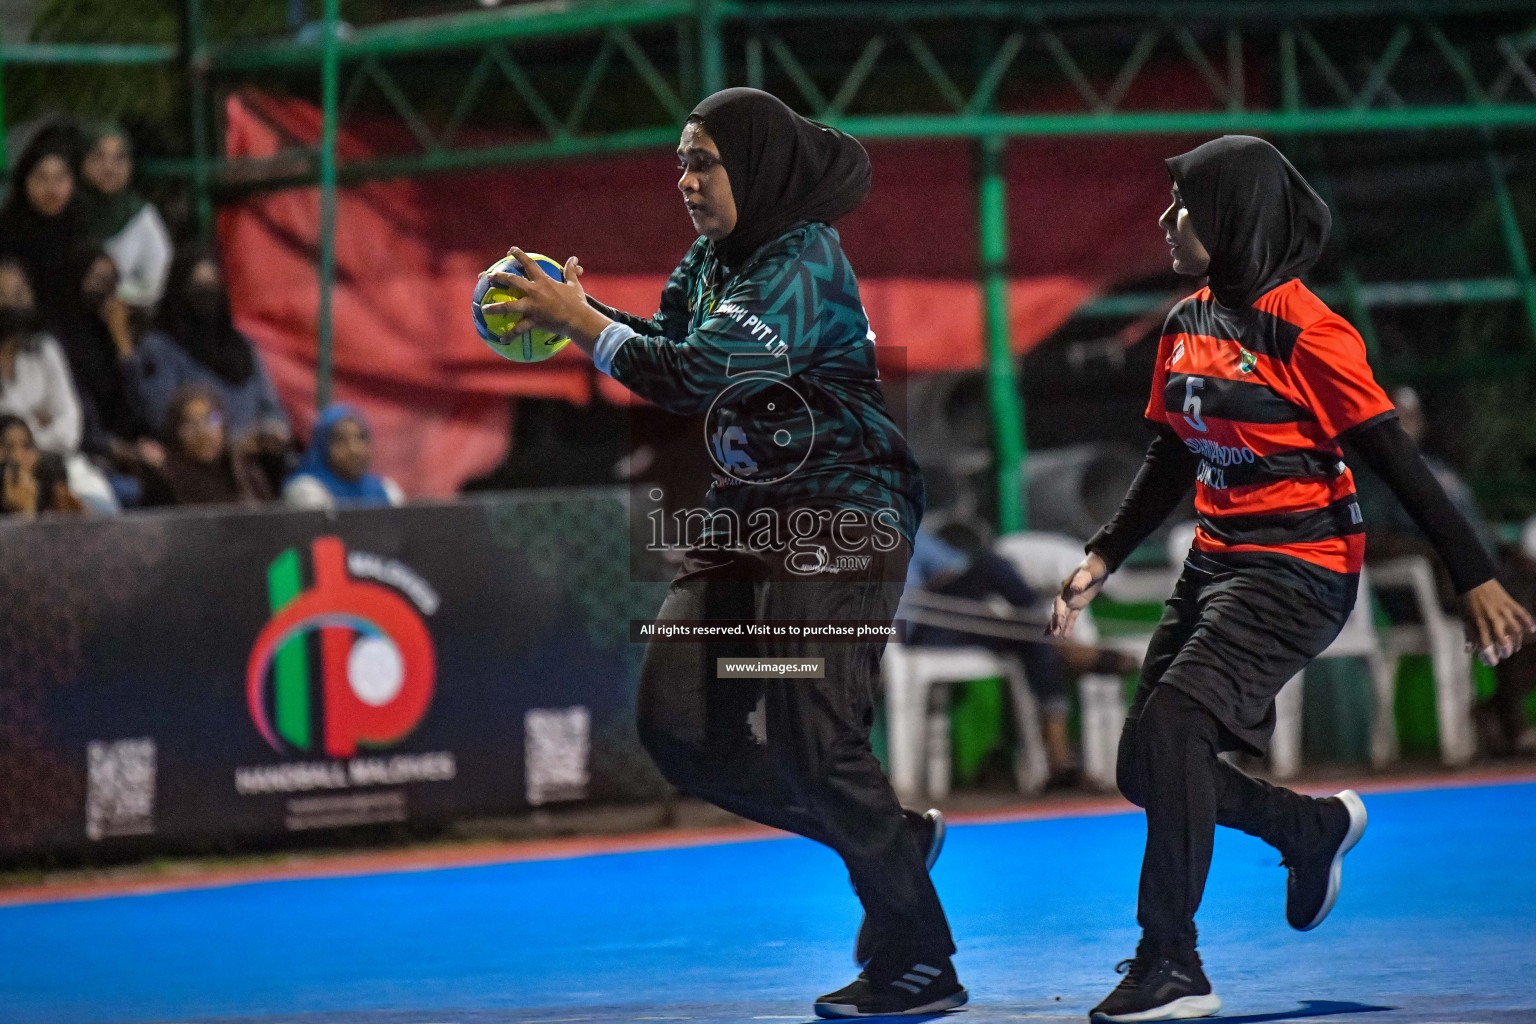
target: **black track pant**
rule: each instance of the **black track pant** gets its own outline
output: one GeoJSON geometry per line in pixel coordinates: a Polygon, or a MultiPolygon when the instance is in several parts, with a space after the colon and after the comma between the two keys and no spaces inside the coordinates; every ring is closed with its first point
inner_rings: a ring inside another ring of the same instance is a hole
{"type": "MultiPolygon", "coordinates": [[[[915,840],[869,742],[884,642],[850,643],[789,639],[649,644],[641,671],[638,734],[663,774],[680,789],[754,821],[805,836],[829,846],[843,858],[877,937],[876,960],[933,960],[951,955],[955,949],[945,917],[915,840]],[[716,657],[823,657],[824,679],[718,679],[716,657]],[[762,699],[765,705],[766,743],[755,738],[747,718],[762,699]]],[[[904,544],[894,552],[873,555],[868,569],[807,580],[787,576],[780,565],[744,553],[691,552],[665,599],[656,621],[693,619],[784,620],[807,623],[841,619],[891,620],[901,593],[908,550],[904,544]]]]}
{"type": "Polygon", "coordinates": [[[1196,949],[1195,915],[1202,899],[1218,823],[1258,837],[1286,855],[1302,852],[1320,841],[1322,824],[1316,800],[1250,777],[1217,756],[1222,750],[1262,750],[1273,727],[1273,696],[1335,637],[1353,606],[1354,580],[1330,573],[1309,580],[1254,569],[1236,572],[1189,565],[1182,576],[1149,648],[1142,679],[1120,740],[1117,773],[1120,792],[1147,812],[1147,837],[1138,898],[1138,917],[1148,949],[1175,955],[1196,949]]]}

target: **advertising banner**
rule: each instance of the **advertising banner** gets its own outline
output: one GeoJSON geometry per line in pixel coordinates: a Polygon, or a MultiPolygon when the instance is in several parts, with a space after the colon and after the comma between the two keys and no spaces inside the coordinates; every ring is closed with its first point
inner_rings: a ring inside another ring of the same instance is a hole
{"type": "Polygon", "coordinates": [[[438,822],[464,816],[509,813],[559,800],[643,798],[665,790],[633,733],[633,692],[643,648],[629,641],[629,621],[654,616],[666,585],[630,583],[626,495],[622,489],[572,489],[388,509],[320,512],[179,510],[102,520],[64,520],[4,526],[0,556],[0,858],[12,860],[53,850],[206,848],[307,831],[383,822],[438,822]]]}

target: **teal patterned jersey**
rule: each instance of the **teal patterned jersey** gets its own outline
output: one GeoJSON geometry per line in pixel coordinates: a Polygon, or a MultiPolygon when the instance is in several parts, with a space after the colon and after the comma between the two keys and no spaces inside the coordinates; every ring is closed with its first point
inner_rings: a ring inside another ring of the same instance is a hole
{"type": "MultiPolygon", "coordinates": [[[[604,309],[636,332],[614,354],[609,373],[639,396],[679,415],[706,414],[705,439],[715,475],[704,505],[708,510],[731,509],[744,524],[756,509],[774,508],[782,517],[799,508],[857,510],[892,526],[911,544],[922,515],[924,496],[921,474],[885,404],[876,364],[873,335],[861,302],[856,278],[833,227],[811,222],[767,243],[734,275],[718,263],[707,240],[700,237],[668,279],[657,314],[649,320],[604,309]]],[[[719,517],[709,517],[704,536],[720,543],[719,517]]]]}

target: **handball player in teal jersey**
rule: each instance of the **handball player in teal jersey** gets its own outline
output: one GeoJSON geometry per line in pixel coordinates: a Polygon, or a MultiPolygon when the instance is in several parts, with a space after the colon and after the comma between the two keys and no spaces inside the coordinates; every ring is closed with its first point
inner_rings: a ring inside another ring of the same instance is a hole
{"type": "MultiPolygon", "coordinates": [[[[923,507],[922,479],[881,393],[871,333],[854,274],[831,223],[859,207],[870,189],[870,160],[855,138],[799,116],[767,92],[737,88],[712,94],[686,120],[678,148],[683,202],[699,237],[667,281],[657,314],[647,319],[614,310],[584,295],[577,258],[566,261],[564,282],[556,282],[514,247],[528,280],[504,275],[493,283],[516,287],[525,297],[485,307],[488,313],[521,313],[520,328],[544,328],[569,337],[602,371],[661,408],[683,415],[703,414],[714,479],[696,521],[702,524],[658,614],[658,621],[891,622],[923,507]]],[[[884,642],[774,637],[684,643],[651,641],[643,662],[638,703],[640,737],[663,774],[679,788],[751,820],[815,839],[842,856],[866,912],[855,955],[863,970],[852,983],[815,1001],[823,1017],[937,1013],[967,1001],[950,958],[956,949],[928,871],[943,841],[942,816],[903,810],[869,745],[884,642]],[[718,678],[717,657],[820,662],[820,678],[718,678]],[[748,719],[761,700],[766,737],[756,737],[748,719]]]]}

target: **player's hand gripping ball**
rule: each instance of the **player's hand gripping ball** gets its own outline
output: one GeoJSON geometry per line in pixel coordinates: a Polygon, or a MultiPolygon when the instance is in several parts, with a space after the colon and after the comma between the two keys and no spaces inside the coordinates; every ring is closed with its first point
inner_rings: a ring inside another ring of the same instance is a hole
{"type": "MultiPolygon", "coordinates": [[[[515,335],[511,333],[521,319],[521,314],[488,313],[483,309],[485,305],[522,298],[523,292],[493,285],[490,276],[501,272],[525,277],[516,257],[507,257],[494,264],[479,276],[473,295],[472,312],[477,331],[491,349],[506,358],[520,362],[536,362],[549,358],[569,343],[570,339],[541,329],[534,329],[515,335]]],[[[529,253],[530,257],[555,281],[564,281],[562,267],[553,260],[540,254],[529,253]]]]}

